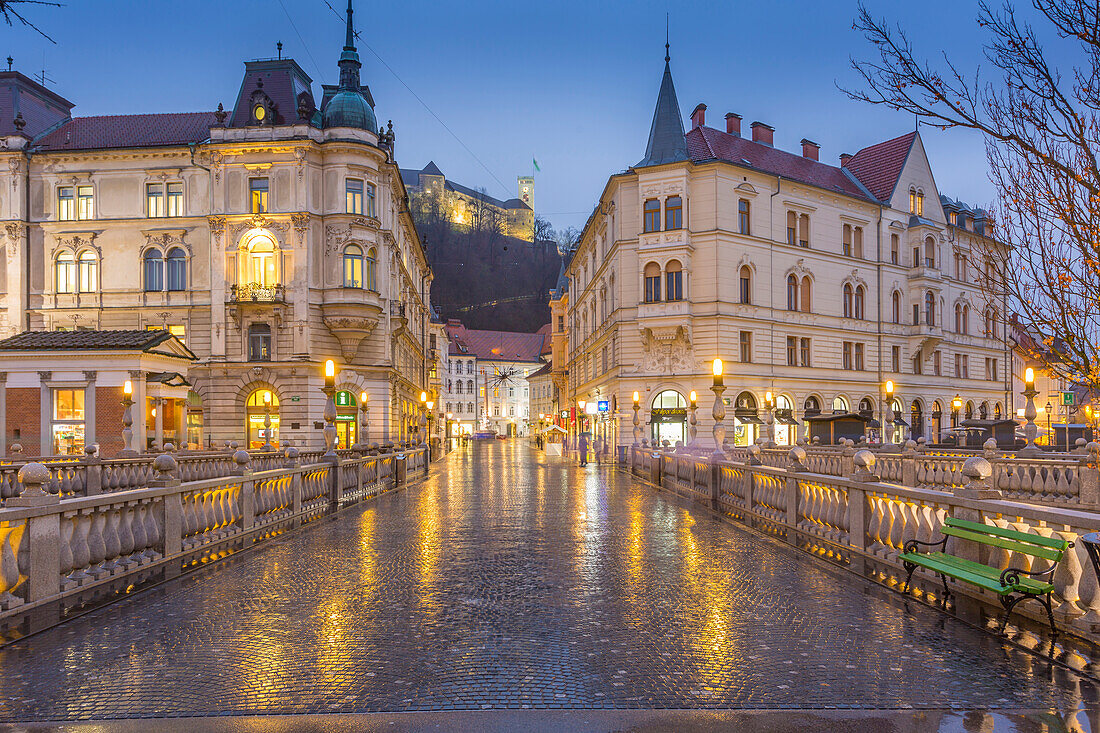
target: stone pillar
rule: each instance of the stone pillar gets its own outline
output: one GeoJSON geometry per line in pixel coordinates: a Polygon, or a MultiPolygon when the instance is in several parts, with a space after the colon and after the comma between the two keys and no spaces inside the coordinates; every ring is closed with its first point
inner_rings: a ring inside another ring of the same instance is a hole
{"type": "Polygon", "coordinates": [[[176,442],[177,448],[184,450],[189,449],[187,431],[187,403],[186,399],[177,399],[173,401],[174,407],[177,420],[177,431],[176,442]]]}
{"type": "MultiPolygon", "coordinates": [[[[962,488],[953,490],[954,495],[960,498],[971,499],[1002,499],[1000,492],[992,489],[989,483],[992,468],[988,460],[983,457],[973,456],[964,462],[962,472],[967,484],[962,488]]],[[[980,563],[981,544],[953,537],[954,544],[950,551],[957,556],[980,563]]],[[[951,510],[953,518],[981,523],[982,519],[979,511],[964,506],[952,505],[951,510]]]]}
{"type": "MultiPolygon", "coordinates": [[[[20,562],[20,571],[27,576],[26,602],[31,603],[56,596],[60,590],[60,513],[54,512],[26,519],[26,534],[27,562],[20,562]]],[[[18,478],[25,488],[20,496],[12,497],[5,501],[6,507],[38,507],[59,505],[60,495],[47,493],[43,488],[50,480],[49,471],[42,463],[33,462],[24,465],[18,472],[18,478]]]]}
{"type": "Polygon", "coordinates": [[[907,440],[901,458],[901,485],[908,487],[916,487],[917,483],[917,443],[912,440],[907,440]]]}
{"type": "Polygon", "coordinates": [[[153,409],[155,410],[154,421],[154,448],[157,450],[163,450],[164,445],[163,436],[163,413],[166,400],[162,398],[158,397],[152,399],[153,409]]]}
{"type": "Polygon", "coordinates": [[[127,447],[134,449],[139,454],[145,453],[147,449],[147,423],[146,418],[148,405],[146,400],[147,392],[145,381],[145,374],[140,370],[131,370],[129,374],[132,383],[134,406],[136,410],[133,416],[134,421],[133,428],[133,444],[127,447]]]}
{"type": "Polygon", "coordinates": [[[1091,441],[1086,447],[1085,455],[1081,459],[1081,464],[1078,470],[1079,494],[1081,505],[1094,507],[1100,503],[1100,444],[1091,441]]]}
{"type": "Polygon", "coordinates": [[[842,476],[850,476],[855,470],[854,458],[856,451],[853,440],[845,439],[841,453],[841,466],[840,470],[842,476]]]}
{"type": "Polygon", "coordinates": [[[93,445],[97,443],[96,427],[96,390],[97,372],[95,370],[82,372],[87,381],[85,392],[85,446],[93,445]]]}
{"type": "Polygon", "coordinates": [[[40,439],[39,456],[50,456],[54,454],[52,443],[52,436],[50,428],[52,413],[52,389],[50,385],[52,378],[52,371],[39,371],[40,385],[40,439]]]}
{"type": "MultiPolygon", "coordinates": [[[[291,480],[291,506],[292,516],[296,516],[300,513],[302,505],[302,476],[301,472],[296,470],[292,475],[291,480]]],[[[300,467],[299,460],[299,450],[293,446],[286,449],[286,458],[285,467],[297,469],[300,467]]]]}
{"type": "Polygon", "coordinates": [[[85,456],[81,461],[83,468],[85,479],[85,496],[93,496],[102,493],[102,462],[95,447],[88,445],[85,448],[85,456]]]}
{"type": "Polygon", "coordinates": [[[7,372],[0,372],[0,456],[7,456],[7,431],[6,414],[7,410],[6,401],[6,395],[7,389],[6,385],[7,379],[7,372]]]}

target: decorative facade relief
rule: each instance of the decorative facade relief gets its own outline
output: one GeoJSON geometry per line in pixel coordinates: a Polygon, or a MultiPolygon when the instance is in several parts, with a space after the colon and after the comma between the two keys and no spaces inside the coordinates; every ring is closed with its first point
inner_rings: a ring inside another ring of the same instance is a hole
{"type": "Polygon", "coordinates": [[[647,373],[662,374],[691,371],[694,365],[693,350],[689,328],[682,325],[663,327],[645,327],[640,329],[643,352],[642,361],[642,370],[647,373]]]}

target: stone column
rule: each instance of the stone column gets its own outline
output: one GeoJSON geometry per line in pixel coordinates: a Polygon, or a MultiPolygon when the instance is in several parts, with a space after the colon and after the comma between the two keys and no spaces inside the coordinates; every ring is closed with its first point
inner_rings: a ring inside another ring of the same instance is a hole
{"type": "Polygon", "coordinates": [[[188,448],[187,425],[187,403],[186,399],[177,399],[173,401],[177,419],[177,429],[176,444],[177,448],[182,450],[188,448]]]}
{"type": "Polygon", "coordinates": [[[1080,459],[1081,464],[1078,470],[1079,492],[1080,501],[1083,506],[1095,507],[1100,501],[1100,444],[1091,442],[1086,445],[1085,455],[1080,459]]]}
{"type": "Polygon", "coordinates": [[[153,409],[155,410],[154,421],[154,446],[156,450],[163,450],[164,445],[163,436],[163,411],[166,400],[162,398],[158,397],[152,399],[153,409]]]}
{"type": "MultiPolygon", "coordinates": [[[[25,563],[20,561],[20,571],[27,576],[26,602],[31,603],[56,596],[60,591],[60,513],[54,512],[27,519],[25,545],[27,554],[25,563]]],[[[18,471],[18,478],[25,488],[20,496],[12,497],[5,501],[6,507],[38,507],[59,505],[60,495],[47,493],[43,488],[50,481],[49,471],[42,463],[27,463],[18,471]]]]}
{"type": "Polygon", "coordinates": [[[53,455],[52,437],[50,428],[52,412],[52,389],[50,385],[52,378],[52,371],[39,371],[40,385],[40,442],[39,455],[44,456],[53,455]]]}
{"type": "Polygon", "coordinates": [[[7,454],[6,396],[7,386],[6,388],[7,376],[7,372],[0,372],[0,457],[7,454]]]}
{"type": "Polygon", "coordinates": [[[145,375],[142,370],[131,370],[129,374],[132,383],[135,412],[133,416],[134,420],[133,428],[133,443],[130,447],[140,454],[146,452],[147,446],[147,423],[146,419],[147,411],[145,375]]]}
{"type": "Polygon", "coordinates": [[[96,390],[97,372],[95,370],[82,372],[87,382],[85,393],[85,446],[93,445],[97,443],[96,427],[96,390]]]}

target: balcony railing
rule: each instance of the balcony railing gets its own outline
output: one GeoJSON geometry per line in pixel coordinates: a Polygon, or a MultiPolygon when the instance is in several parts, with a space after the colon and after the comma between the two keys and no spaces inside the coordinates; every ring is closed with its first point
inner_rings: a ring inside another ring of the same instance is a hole
{"type": "Polygon", "coordinates": [[[254,283],[240,285],[232,284],[230,298],[231,302],[238,303],[285,303],[285,288],[281,285],[268,286],[254,283]]]}
{"type": "Polygon", "coordinates": [[[394,301],[390,301],[389,305],[390,311],[390,315],[393,317],[405,318],[406,314],[405,309],[405,304],[394,301]]]}

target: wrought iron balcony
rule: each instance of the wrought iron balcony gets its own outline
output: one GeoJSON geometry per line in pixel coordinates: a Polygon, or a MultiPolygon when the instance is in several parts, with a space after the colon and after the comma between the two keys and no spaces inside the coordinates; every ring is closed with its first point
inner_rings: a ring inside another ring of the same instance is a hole
{"type": "Polygon", "coordinates": [[[405,318],[406,316],[404,303],[400,303],[396,301],[390,301],[389,305],[390,311],[390,315],[393,317],[405,318]]]}
{"type": "Polygon", "coordinates": [[[235,284],[231,286],[230,301],[234,303],[285,303],[285,288],[281,285],[268,286],[257,283],[250,283],[239,285],[235,284]]]}

